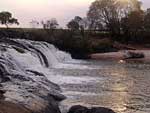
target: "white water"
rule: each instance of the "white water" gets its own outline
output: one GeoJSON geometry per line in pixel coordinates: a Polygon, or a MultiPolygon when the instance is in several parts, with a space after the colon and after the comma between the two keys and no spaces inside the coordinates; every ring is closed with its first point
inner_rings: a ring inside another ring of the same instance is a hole
{"type": "Polygon", "coordinates": [[[70,80],[71,81],[79,82],[80,81],[86,81],[95,79],[97,78],[88,78],[84,80],[81,79],[83,78],[78,77],[68,78],[61,75],[56,75],[56,77],[53,76],[53,73],[51,69],[84,69],[93,69],[88,66],[84,65],[81,65],[81,62],[84,62],[80,60],[75,60],[71,58],[71,55],[65,52],[59,50],[55,47],[52,45],[45,42],[41,42],[35,41],[25,40],[16,39],[11,41],[14,41],[18,44],[9,44],[3,43],[0,45],[6,49],[5,51],[1,51],[1,56],[10,61],[14,65],[16,65],[14,70],[7,70],[12,72],[9,73],[15,72],[14,71],[18,73],[18,72],[26,74],[25,73],[26,70],[30,70],[42,73],[49,79],[56,83],[62,82],[65,82],[70,80]],[[53,79],[54,77],[55,79],[55,80],[53,79]],[[60,78],[61,78],[60,81],[59,79],[60,78]],[[57,77],[58,79],[56,79],[57,77]],[[16,71],[17,70],[19,71],[16,71]]]}

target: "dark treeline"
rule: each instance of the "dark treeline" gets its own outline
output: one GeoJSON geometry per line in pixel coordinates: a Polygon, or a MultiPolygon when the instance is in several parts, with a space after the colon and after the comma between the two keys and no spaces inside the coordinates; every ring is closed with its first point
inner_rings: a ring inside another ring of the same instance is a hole
{"type": "Polygon", "coordinates": [[[92,3],[87,14],[87,18],[90,24],[88,29],[97,30],[108,30],[113,41],[120,41],[120,42],[128,44],[129,43],[145,43],[150,42],[149,38],[150,34],[150,9],[144,10],[142,10],[142,4],[140,1],[136,0],[125,1],[123,0],[96,0],[96,1],[92,3]]]}
{"type": "Polygon", "coordinates": [[[137,44],[150,45],[150,9],[142,10],[142,3],[137,0],[131,0],[127,1],[121,0],[95,0],[90,6],[86,17],[75,16],[74,18],[67,23],[67,29],[60,28],[58,23],[56,19],[54,18],[47,20],[38,21],[33,19],[30,23],[32,28],[25,29],[17,28],[9,28],[9,25],[14,24],[19,24],[18,20],[12,17],[11,13],[7,12],[0,12],[0,23],[8,28],[6,29],[0,28],[0,37],[22,38],[41,41],[45,41],[53,44],[60,49],[71,53],[74,58],[85,58],[88,54],[92,53],[101,52],[109,52],[119,50],[113,45],[117,43],[128,44],[137,44]]]}

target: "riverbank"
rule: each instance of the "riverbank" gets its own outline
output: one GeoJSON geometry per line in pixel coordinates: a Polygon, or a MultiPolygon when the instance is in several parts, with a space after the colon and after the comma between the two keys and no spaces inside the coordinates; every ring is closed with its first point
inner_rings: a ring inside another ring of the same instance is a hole
{"type": "Polygon", "coordinates": [[[146,49],[145,50],[143,49],[139,50],[123,50],[116,52],[102,53],[98,53],[92,54],[90,55],[91,59],[102,60],[119,60],[117,61],[122,60],[133,60],[137,61],[150,62],[150,50],[146,49]],[[144,58],[137,58],[125,59],[125,56],[127,52],[131,51],[129,52],[143,53],[144,54],[144,58]]]}
{"type": "Polygon", "coordinates": [[[11,28],[7,29],[3,28],[0,28],[0,38],[4,38],[5,37],[13,39],[27,39],[35,41],[44,41],[54,45],[56,47],[60,50],[64,51],[70,54],[71,54],[72,58],[77,59],[91,59],[89,58],[96,59],[123,59],[124,54],[125,53],[121,51],[130,50],[149,50],[150,46],[148,43],[141,44],[133,43],[133,42],[127,45],[120,42],[114,41],[112,39],[109,35],[109,33],[98,32],[93,34],[94,33],[88,33],[88,31],[85,31],[84,35],[82,36],[80,32],[81,31],[72,31],[65,29],[57,29],[52,32],[51,31],[51,30],[40,29],[28,28],[11,28]],[[97,54],[92,54],[95,53],[97,54]]]}

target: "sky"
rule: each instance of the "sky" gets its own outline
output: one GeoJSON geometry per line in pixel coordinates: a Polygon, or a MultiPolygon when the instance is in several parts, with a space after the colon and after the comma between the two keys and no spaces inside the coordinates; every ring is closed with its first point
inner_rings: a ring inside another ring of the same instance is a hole
{"type": "MultiPolygon", "coordinates": [[[[37,21],[46,20],[51,18],[55,18],[57,19],[60,26],[64,27],[68,21],[69,22],[72,19],[77,15],[83,17],[85,17],[87,12],[90,5],[94,0],[0,0],[0,11],[8,11],[12,13],[14,17],[18,19],[20,23],[19,27],[30,27],[29,21],[30,22],[33,20],[39,20],[37,21]]],[[[143,7],[146,8],[150,7],[150,0],[141,0],[143,3],[143,7]]]]}

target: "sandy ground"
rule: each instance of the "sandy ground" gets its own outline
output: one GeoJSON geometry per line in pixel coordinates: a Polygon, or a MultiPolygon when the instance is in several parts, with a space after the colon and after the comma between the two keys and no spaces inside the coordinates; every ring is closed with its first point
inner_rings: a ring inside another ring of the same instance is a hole
{"type": "MultiPolygon", "coordinates": [[[[106,60],[104,59],[109,60],[123,60],[125,57],[124,56],[128,50],[124,50],[116,52],[105,53],[101,53],[91,54],[91,58],[93,59],[106,60]]],[[[145,56],[145,58],[137,59],[129,59],[132,60],[136,60],[150,62],[150,50],[129,50],[135,52],[140,52],[141,53],[142,52],[145,56]]]]}

